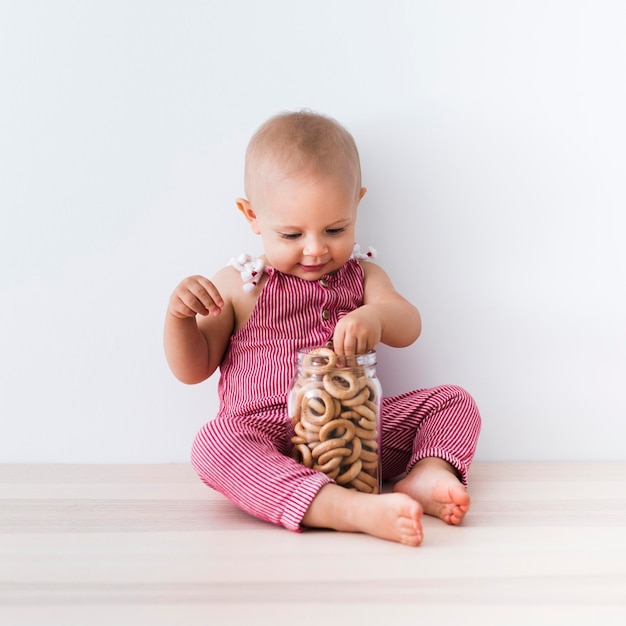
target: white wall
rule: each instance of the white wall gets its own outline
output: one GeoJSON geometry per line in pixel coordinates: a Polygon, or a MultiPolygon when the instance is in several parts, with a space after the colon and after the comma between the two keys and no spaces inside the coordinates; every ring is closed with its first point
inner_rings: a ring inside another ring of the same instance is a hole
{"type": "Polygon", "coordinates": [[[216,412],[215,379],[193,388],[182,385],[169,373],[162,352],[162,322],[169,293],[188,273],[212,274],[238,251],[262,252],[233,205],[242,190],[243,151],[252,131],[273,112],[305,106],[334,115],[351,130],[360,146],[368,194],[362,206],[359,242],[379,248],[379,261],[424,315],[424,336],[408,350],[381,349],[381,376],[387,393],[449,381],[468,387],[480,404],[485,422],[477,459],[486,460],[626,459],[626,333],[624,215],[626,204],[626,2],[605,0],[573,1],[266,0],[49,2],[39,1],[0,3],[0,405],[2,462],[186,462],[194,432],[216,412]]]}

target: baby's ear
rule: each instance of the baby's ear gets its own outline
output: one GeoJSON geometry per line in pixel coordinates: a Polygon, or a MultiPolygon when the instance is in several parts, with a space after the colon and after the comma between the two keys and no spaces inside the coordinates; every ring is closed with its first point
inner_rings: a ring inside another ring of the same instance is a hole
{"type": "Polygon", "coordinates": [[[255,213],[253,210],[249,201],[243,198],[237,198],[236,203],[237,208],[241,211],[246,219],[250,225],[252,229],[255,234],[260,234],[260,230],[257,223],[257,218],[255,213]]]}

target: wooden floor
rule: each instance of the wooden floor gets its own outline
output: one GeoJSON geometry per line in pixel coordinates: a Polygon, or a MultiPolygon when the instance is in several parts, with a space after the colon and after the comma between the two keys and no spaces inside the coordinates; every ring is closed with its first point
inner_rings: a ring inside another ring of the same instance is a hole
{"type": "Polygon", "coordinates": [[[424,623],[465,625],[626,624],[626,464],[476,464],[469,475],[473,508],[461,527],[449,527],[432,517],[425,520],[425,542],[418,548],[410,548],[364,536],[316,530],[298,534],[252,519],[200,483],[189,466],[67,466],[0,465],[0,623],[4,626],[77,624],[88,626],[287,624],[293,626],[412,625],[424,623]]]}

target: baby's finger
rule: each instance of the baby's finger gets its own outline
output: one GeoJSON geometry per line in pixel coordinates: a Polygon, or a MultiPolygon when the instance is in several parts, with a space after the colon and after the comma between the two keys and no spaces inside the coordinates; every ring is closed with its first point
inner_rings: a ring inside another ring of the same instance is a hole
{"type": "Polygon", "coordinates": [[[348,336],[345,337],[343,344],[343,354],[346,356],[354,356],[357,352],[357,348],[356,341],[348,336]]]}
{"type": "Polygon", "coordinates": [[[203,277],[199,277],[198,280],[199,283],[204,289],[210,298],[212,303],[220,309],[224,306],[224,302],[222,297],[219,291],[213,282],[203,277]]]}
{"type": "Polygon", "coordinates": [[[340,331],[340,327],[336,327],[333,335],[332,342],[333,349],[336,354],[340,356],[344,356],[343,341],[344,336],[342,332],[340,331]]]}
{"type": "Polygon", "coordinates": [[[206,279],[200,278],[189,287],[189,293],[190,301],[185,303],[198,313],[205,316],[209,314],[218,315],[221,311],[223,304],[223,300],[219,292],[213,284],[206,279]]]}
{"type": "Polygon", "coordinates": [[[357,346],[357,354],[366,354],[372,347],[367,336],[364,336],[358,339],[357,346]]]}
{"type": "Polygon", "coordinates": [[[188,290],[178,296],[178,304],[174,304],[174,309],[186,317],[193,317],[198,314],[203,315],[208,315],[209,311],[202,301],[189,290],[188,290]]]}
{"type": "Polygon", "coordinates": [[[335,333],[333,340],[334,351],[340,356],[354,356],[357,352],[357,346],[356,339],[349,333],[341,331],[335,333]]]}
{"type": "Polygon", "coordinates": [[[366,353],[368,349],[368,342],[366,337],[361,337],[356,334],[348,332],[346,333],[340,333],[334,338],[333,343],[335,352],[339,355],[348,356],[352,356],[366,353]]]}
{"type": "Polygon", "coordinates": [[[179,318],[185,318],[194,317],[198,314],[206,314],[206,310],[200,301],[187,291],[186,292],[173,294],[170,300],[169,309],[170,313],[179,318]]]}

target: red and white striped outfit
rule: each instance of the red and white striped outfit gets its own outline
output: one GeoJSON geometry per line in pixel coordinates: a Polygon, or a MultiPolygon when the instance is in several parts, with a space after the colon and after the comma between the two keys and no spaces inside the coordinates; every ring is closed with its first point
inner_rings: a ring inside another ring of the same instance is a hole
{"type": "MultiPolygon", "coordinates": [[[[219,386],[220,408],[217,416],[200,430],[192,447],[192,463],[203,482],[220,492],[242,509],[259,518],[298,532],[303,517],[321,487],[334,481],[324,474],[299,464],[290,457],[292,429],[286,406],[288,388],[295,373],[296,353],[299,348],[324,345],[332,339],[335,326],[339,319],[362,304],[364,273],[358,261],[351,259],[336,272],[317,281],[308,281],[267,268],[268,278],[247,323],[232,335],[222,366],[219,386]]],[[[463,389],[453,386],[441,386],[383,399],[381,413],[382,480],[394,478],[411,469],[423,457],[442,457],[456,468],[465,484],[467,470],[473,457],[480,428],[480,416],[473,400],[463,389]]]]}

